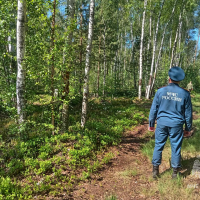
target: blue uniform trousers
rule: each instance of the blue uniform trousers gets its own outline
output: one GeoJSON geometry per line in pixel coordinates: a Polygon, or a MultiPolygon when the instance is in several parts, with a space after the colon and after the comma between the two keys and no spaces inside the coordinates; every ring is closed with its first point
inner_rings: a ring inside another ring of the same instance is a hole
{"type": "Polygon", "coordinates": [[[181,167],[181,148],[183,137],[183,126],[174,127],[170,127],[158,124],[156,128],[155,135],[155,146],[153,155],[152,164],[155,166],[157,166],[161,164],[162,156],[162,152],[164,148],[164,146],[167,140],[168,136],[169,135],[171,146],[171,165],[174,169],[175,168],[181,167]]]}

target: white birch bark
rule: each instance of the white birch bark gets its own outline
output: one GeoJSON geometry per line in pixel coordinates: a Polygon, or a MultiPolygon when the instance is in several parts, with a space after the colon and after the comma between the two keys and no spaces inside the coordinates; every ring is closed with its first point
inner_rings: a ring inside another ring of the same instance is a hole
{"type": "Polygon", "coordinates": [[[176,49],[177,42],[179,30],[181,24],[181,20],[182,16],[181,14],[183,13],[180,13],[179,18],[179,22],[176,32],[176,34],[173,47],[172,50],[171,56],[170,67],[171,68],[173,64],[174,60],[174,56],[176,49]]]}
{"type": "Polygon", "coordinates": [[[116,93],[117,76],[117,72],[118,60],[118,49],[116,52],[114,66],[114,90],[116,93]]]}
{"type": "MultiPolygon", "coordinates": [[[[130,29],[131,35],[131,42],[132,46],[131,47],[131,53],[130,60],[129,64],[130,62],[129,67],[129,72],[130,70],[132,64],[133,66],[133,59],[134,55],[133,57],[134,53],[133,55],[134,45],[133,30],[133,22],[131,21],[130,29]]],[[[134,84],[135,82],[135,77],[136,79],[135,75],[135,73],[133,78],[134,80],[134,84]]],[[[129,81],[130,77],[128,77],[128,87],[129,85],[129,81]]],[[[130,73],[127,74],[129,75],[130,73]]],[[[135,88],[135,85],[134,86],[135,88]]]]}
{"type": "Polygon", "coordinates": [[[149,99],[150,95],[150,91],[152,82],[152,78],[154,66],[155,58],[157,43],[158,29],[159,29],[160,19],[164,3],[165,3],[165,0],[163,0],[159,14],[157,22],[155,35],[154,39],[153,52],[151,66],[150,76],[148,86],[145,88],[147,89],[146,94],[146,99],[149,99]]]}
{"type": "Polygon", "coordinates": [[[25,71],[23,61],[24,61],[25,49],[25,34],[26,14],[26,0],[18,0],[17,22],[17,74],[16,89],[17,101],[17,105],[18,121],[20,125],[24,122],[25,118],[25,99],[24,95],[25,85],[25,71]]]}
{"type": "MultiPolygon", "coordinates": [[[[148,47],[147,48],[149,52],[151,44],[152,30],[152,14],[150,10],[149,26],[149,36],[148,47]]],[[[151,4],[151,0],[150,1],[150,6],[151,4]]]]}
{"type": "MultiPolygon", "coordinates": [[[[118,66],[118,81],[121,82],[122,78],[121,70],[122,71],[121,69],[122,57],[123,52],[122,47],[122,33],[119,34],[121,35],[118,35],[118,40],[119,42],[119,38],[120,36],[120,46],[118,56],[119,58],[118,63],[119,61],[118,66]]],[[[121,85],[120,83],[119,86],[119,90],[121,86],[121,85]]]]}
{"type": "Polygon", "coordinates": [[[12,45],[11,36],[8,36],[8,41],[7,52],[9,53],[10,57],[10,65],[6,67],[5,72],[6,70],[7,76],[7,82],[10,87],[11,80],[12,81],[10,77],[10,76],[12,73],[12,55],[13,49],[12,45]]]}
{"type": "Polygon", "coordinates": [[[179,52],[176,59],[176,66],[179,66],[179,64],[181,60],[181,41],[182,33],[181,35],[182,27],[182,21],[181,21],[179,29],[179,37],[178,35],[179,39],[179,52]]]}
{"type": "Polygon", "coordinates": [[[86,50],[86,56],[85,73],[84,81],[83,92],[82,110],[81,121],[81,125],[82,129],[84,127],[86,122],[87,108],[88,103],[89,89],[89,77],[90,63],[90,59],[92,47],[93,30],[94,18],[94,14],[95,0],[90,0],[90,12],[89,21],[88,38],[86,50]]]}
{"type": "Polygon", "coordinates": [[[80,63],[79,78],[79,93],[81,96],[82,92],[81,93],[82,85],[82,63],[83,53],[82,49],[83,43],[83,11],[82,0],[81,1],[81,9],[80,13],[81,11],[80,16],[80,52],[79,57],[80,63]]]}
{"type": "Polygon", "coordinates": [[[197,51],[199,42],[200,33],[200,29],[198,29],[198,38],[196,43],[195,56],[194,56],[193,69],[195,67],[195,63],[197,55],[197,51]]]}
{"type": "Polygon", "coordinates": [[[104,70],[103,85],[103,98],[105,98],[105,93],[106,79],[106,26],[104,21],[104,31],[103,35],[104,49],[104,70]]]}
{"type": "Polygon", "coordinates": [[[170,46],[169,45],[171,51],[172,46],[172,30],[170,34],[170,40],[169,38],[170,42],[169,40],[170,46]]]}
{"type": "Polygon", "coordinates": [[[181,41],[182,33],[181,35],[182,27],[182,20],[180,25],[179,32],[179,50],[181,47],[181,41]]]}
{"type": "Polygon", "coordinates": [[[158,66],[160,59],[163,46],[166,33],[167,28],[174,14],[174,13],[176,6],[177,0],[176,0],[173,7],[171,15],[169,20],[166,24],[164,29],[161,41],[161,43],[159,51],[157,58],[156,65],[155,63],[155,68],[154,75],[151,87],[150,94],[151,95],[155,82],[155,80],[157,72],[158,66]]]}
{"type": "Polygon", "coordinates": [[[99,87],[100,73],[100,62],[101,48],[101,35],[99,38],[99,57],[98,66],[97,79],[97,97],[99,97],[99,87]]]}
{"type": "Polygon", "coordinates": [[[54,135],[55,118],[54,101],[54,83],[55,67],[55,53],[52,51],[54,51],[55,43],[55,22],[56,6],[56,0],[54,0],[53,5],[52,21],[51,34],[51,50],[50,50],[52,54],[51,61],[51,119],[52,131],[52,135],[54,135]]]}
{"type": "Polygon", "coordinates": [[[125,29],[125,41],[124,54],[124,72],[123,85],[123,89],[126,85],[126,27],[125,29]]]}
{"type": "Polygon", "coordinates": [[[143,62],[142,64],[143,58],[143,45],[144,33],[145,17],[147,2],[147,0],[144,0],[144,8],[142,22],[141,37],[140,47],[140,51],[139,66],[140,66],[139,73],[139,81],[138,94],[138,98],[141,99],[141,95],[142,83],[142,79],[143,65],[142,67],[143,62]]]}
{"type": "Polygon", "coordinates": [[[11,53],[13,52],[12,41],[11,40],[11,36],[8,36],[8,52],[11,53]]]}
{"type": "MultiPolygon", "coordinates": [[[[12,72],[12,67],[13,57],[13,53],[14,49],[12,45],[12,41],[11,36],[8,36],[8,52],[10,56],[10,62],[9,66],[7,70],[8,75],[8,79],[7,82],[9,85],[9,87],[11,83],[14,83],[14,81],[12,77],[11,78],[12,72]]],[[[14,94],[12,94],[12,99],[13,107],[14,107],[16,103],[14,102],[16,102],[16,98],[14,94]]]]}

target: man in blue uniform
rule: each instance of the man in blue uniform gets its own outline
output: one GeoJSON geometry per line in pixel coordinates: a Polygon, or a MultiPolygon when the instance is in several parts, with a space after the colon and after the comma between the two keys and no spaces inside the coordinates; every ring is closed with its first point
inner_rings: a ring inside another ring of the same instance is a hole
{"type": "Polygon", "coordinates": [[[186,90],[178,86],[179,82],[185,78],[185,74],[183,70],[179,67],[173,67],[168,71],[169,79],[169,84],[166,86],[159,89],[156,93],[152,104],[149,116],[149,130],[154,131],[155,120],[157,120],[157,125],[155,133],[155,145],[152,162],[153,166],[153,178],[156,179],[159,175],[159,166],[161,163],[162,157],[162,153],[163,149],[169,135],[171,146],[171,164],[173,171],[172,178],[177,178],[178,171],[181,166],[181,149],[183,137],[183,124],[185,124],[185,133],[190,132],[192,125],[192,107],[190,93],[186,90]]]}

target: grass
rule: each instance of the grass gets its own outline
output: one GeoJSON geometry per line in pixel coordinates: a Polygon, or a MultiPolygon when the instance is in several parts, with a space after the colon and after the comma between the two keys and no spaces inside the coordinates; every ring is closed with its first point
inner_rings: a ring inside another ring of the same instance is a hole
{"type": "Polygon", "coordinates": [[[117,197],[115,195],[111,195],[111,196],[105,198],[105,200],[117,200],[117,197]]]}
{"type": "Polygon", "coordinates": [[[159,181],[157,187],[158,185],[158,189],[160,196],[161,199],[166,199],[167,196],[169,200],[170,199],[193,199],[194,195],[192,192],[193,192],[193,189],[187,189],[185,186],[184,182],[182,178],[178,178],[178,180],[173,180],[171,179],[171,175],[172,171],[168,171],[168,172],[163,175],[163,176],[159,181]]]}
{"type": "Polygon", "coordinates": [[[119,172],[116,173],[117,175],[125,178],[132,177],[138,175],[138,171],[135,169],[126,169],[126,170],[119,172]]]}

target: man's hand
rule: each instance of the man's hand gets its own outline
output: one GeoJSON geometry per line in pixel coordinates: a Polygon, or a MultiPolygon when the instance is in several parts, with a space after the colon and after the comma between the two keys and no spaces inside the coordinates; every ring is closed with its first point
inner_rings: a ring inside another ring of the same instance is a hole
{"type": "Polygon", "coordinates": [[[152,132],[154,132],[154,129],[156,128],[152,127],[148,127],[148,130],[152,132]]]}
{"type": "Polygon", "coordinates": [[[191,136],[192,134],[192,132],[184,130],[184,134],[183,137],[186,138],[191,136]]]}

